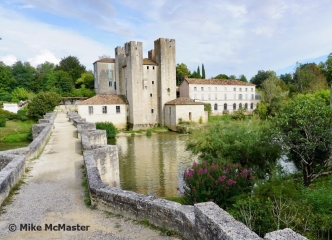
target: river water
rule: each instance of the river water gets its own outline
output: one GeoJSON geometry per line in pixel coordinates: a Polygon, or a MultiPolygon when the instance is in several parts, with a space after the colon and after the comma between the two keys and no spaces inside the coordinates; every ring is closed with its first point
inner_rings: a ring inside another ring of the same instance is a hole
{"type": "MultiPolygon", "coordinates": [[[[145,135],[125,136],[116,137],[116,144],[119,150],[120,185],[121,189],[133,191],[139,193],[161,197],[172,197],[180,195],[176,188],[183,188],[183,180],[182,175],[184,170],[192,165],[193,161],[197,161],[197,156],[194,156],[190,151],[186,151],[185,142],[190,136],[169,132],[154,134],[149,137],[145,135]]],[[[109,144],[115,143],[110,141],[109,144]]]]}

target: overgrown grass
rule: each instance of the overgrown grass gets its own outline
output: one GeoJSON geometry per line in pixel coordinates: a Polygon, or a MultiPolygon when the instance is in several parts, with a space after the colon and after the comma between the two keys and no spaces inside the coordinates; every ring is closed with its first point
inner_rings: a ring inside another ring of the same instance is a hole
{"type": "Polygon", "coordinates": [[[84,190],[84,202],[87,207],[92,208],[93,208],[93,204],[92,206],[89,190],[87,176],[85,166],[83,165],[81,166],[82,172],[82,181],[81,185],[83,186],[84,190]]]}
{"type": "Polygon", "coordinates": [[[162,235],[168,236],[172,236],[184,239],[183,236],[176,232],[175,231],[166,229],[162,227],[159,227],[151,223],[147,220],[142,220],[144,221],[139,221],[138,224],[140,224],[151,229],[159,231],[163,234],[162,235]]]}
{"type": "Polygon", "coordinates": [[[163,127],[158,126],[151,128],[147,129],[131,130],[123,130],[119,132],[135,134],[138,133],[144,133],[149,131],[153,133],[164,132],[166,132],[170,130],[166,127],[163,127]]]}
{"type": "Polygon", "coordinates": [[[174,197],[165,197],[165,199],[170,201],[175,202],[182,204],[184,204],[183,199],[183,197],[181,196],[178,196],[174,197]]]}
{"type": "Polygon", "coordinates": [[[6,123],[6,127],[2,128],[0,128],[0,142],[6,143],[21,142],[28,142],[32,140],[31,138],[32,126],[36,122],[32,121],[23,121],[25,122],[19,121],[7,121],[6,123]]]}

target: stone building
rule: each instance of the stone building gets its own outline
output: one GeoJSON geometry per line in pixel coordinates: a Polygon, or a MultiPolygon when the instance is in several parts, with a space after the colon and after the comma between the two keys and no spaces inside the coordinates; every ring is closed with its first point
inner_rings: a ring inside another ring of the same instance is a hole
{"type": "MultiPolygon", "coordinates": [[[[125,43],[124,47],[115,47],[115,58],[105,58],[94,62],[95,89],[97,94],[110,94],[123,95],[127,100],[128,105],[127,118],[128,125],[134,129],[140,129],[149,128],[158,125],[165,126],[165,104],[170,101],[176,99],[176,56],[175,39],[168,39],[160,38],[154,41],[154,48],[148,52],[148,58],[143,58],[143,47],[142,42],[136,42],[132,41],[125,43]]],[[[201,116],[205,119],[205,113],[203,109],[201,116]]],[[[84,118],[80,109],[79,114],[84,118]]],[[[198,104],[197,108],[202,109],[198,104]]],[[[100,118],[96,117],[95,122],[100,118]]],[[[109,121],[113,121],[110,117],[109,121]]]]}
{"type": "Polygon", "coordinates": [[[187,97],[196,101],[198,101],[211,104],[212,114],[216,115],[226,113],[232,113],[240,108],[246,109],[249,112],[253,111],[257,106],[258,99],[256,101],[255,85],[250,83],[243,82],[238,80],[201,79],[197,79],[185,77],[184,81],[180,85],[180,97],[187,97]]]}

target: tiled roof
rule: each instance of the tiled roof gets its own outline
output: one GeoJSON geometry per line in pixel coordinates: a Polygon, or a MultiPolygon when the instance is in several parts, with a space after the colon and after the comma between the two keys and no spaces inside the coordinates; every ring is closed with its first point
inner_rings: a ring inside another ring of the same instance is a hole
{"type": "Polygon", "coordinates": [[[144,58],[143,61],[143,65],[153,65],[157,66],[158,64],[154,61],[153,60],[148,58],[144,58]]]}
{"type": "Polygon", "coordinates": [[[220,85],[228,85],[251,86],[255,86],[254,84],[243,82],[238,80],[220,79],[205,79],[189,78],[185,77],[185,80],[190,84],[203,84],[220,85]]]}
{"type": "Polygon", "coordinates": [[[128,104],[128,102],[125,96],[124,95],[108,94],[98,94],[98,95],[78,103],[78,105],[91,105],[114,104],[128,104]]]}
{"type": "Polygon", "coordinates": [[[115,59],[113,58],[103,58],[101,59],[100,59],[94,62],[94,63],[98,62],[107,63],[115,63],[115,59]]]}
{"type": "Polygon", "coordinates": [[[199,102],[195,102],[194,100],[187,97],[180,97],[178,98],[177,98],[166,103],[164,104],[167,105],[202,105],[205,103],[199,102]]]}

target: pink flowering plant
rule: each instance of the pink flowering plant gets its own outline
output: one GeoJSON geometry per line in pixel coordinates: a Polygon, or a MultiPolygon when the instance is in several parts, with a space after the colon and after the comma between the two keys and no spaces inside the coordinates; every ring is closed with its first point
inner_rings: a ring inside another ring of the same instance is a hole
{"type": "Polygon", "coordinates": [[[253,184],[253,178],[252,171],[241,167],[240,164],[219,164],[203,162],[204,163],[194,163],[191,168],[184,170],[183,176],[185,183],[184,189],[182,194],[183,196],[183,202],[187,204],[193,204],[201,202],[213,201],[221,207],[225,209],[226,208],[235,202],[235,197],[241,194],[250,192],[253,184]]]}

